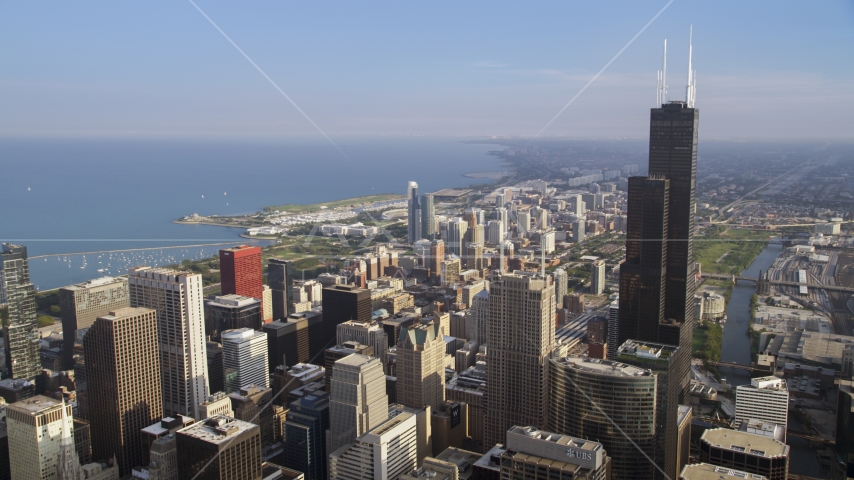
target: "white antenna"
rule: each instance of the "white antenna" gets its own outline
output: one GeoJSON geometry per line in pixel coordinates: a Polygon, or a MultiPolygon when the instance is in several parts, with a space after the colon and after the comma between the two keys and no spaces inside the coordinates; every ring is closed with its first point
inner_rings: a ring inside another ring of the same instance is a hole
{"type": "Polygon", "coordinates": [[[692,70],[692,24],[689,31],[689,49],[688,72],[688,77],[686,89],[686,104],[688,108],[693,108],[696,94],[696,88],[695,84],[696,80],[696,71],[692,70]]]}
{"type": "Polygon", "coordinates": [[[667,92],[666,77],[666,38],[664,41],[663,53],[662,68],[663,69],[658,71],[658,85],[657,92],[656,107],[659,107],[665,103],[666,103],[667,92]]]}

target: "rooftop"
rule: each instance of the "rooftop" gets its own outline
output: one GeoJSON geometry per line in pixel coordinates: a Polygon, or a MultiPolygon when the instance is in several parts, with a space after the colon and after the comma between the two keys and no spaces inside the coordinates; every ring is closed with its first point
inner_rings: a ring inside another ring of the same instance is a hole
{"type": "Polygon", "coordinates": [[[467,480],[473,473],[470,467],[481,458],[482,454],[474,452],[460,449],[453,447],[449,447],[433,458],[455,464],[458,470],[460,480],[467,480]]]}
{"type": "Polygon", "coordinates": [[[95,279],[84,282],[67,286],[61,288],[64,290],[81,290],[98,287],[111,284],[117,284],[126,283],[126,279],[122,278],[117,278],[107,276],[95,279]]]}
{"type": "Polygon", "coordinates": [[[215,415],[213,417],[192,425],[177,432],[180,434],[199,439],[212,444],[220,444],[229,440],[235,435],[249,431],[253,429],[260,429],[257,425],[247,422],[239,420],[223,415],[215,415]]]}
{"type": "Polygon", "coordinates": [[[379,361],[379,359],[372,357],[364,355],[358,354],[353,354],[345,357],[335,362],[336,367],[342,365],[357,367],[367,364],[373,361],[379,361]]]}
{"type": "Polygon", "coordinates": [[[683,469],[680,478],[687,480],[733,480],[737,479],[744,480],[767,480],[764,476],[704,463],[687,465],[683,469]]]}
{"type": "Polygon", "coordinates": [[[107,315],[104,315],[98,318],[104,320],[111,321],[133,316],[141,315],[147,313],[155,311],[147,308],[139,307],[124,307],[114,310],[110,311],[107,315]]]}
{"type": "Polygon", "coordinates": [[[485,454],[481,458],[475,462],[475,466],[497,472],[500,471],[500,464],[498,463],[500,455],[506,452],[507,450],[501,443],[494,446],[485,454]]]}
{"type": "Polygon", "coordinates": [[[744,432],[720,428],[707,430],[700,439],[711,445],[724,449],[742,452],[764,457],[786,456],[789,452],[789,446],[773,438],[744,432]]]}
{"type": "Polygon", "coordinates": [[[16,402],[8,406],[7,408],[31,415],[36,415],[52,409],[59,408],[62,403],[58,400],[41,395],[36,395],[36,396],[16,402]]]}
{"type": "Polygon", "coordinates": [[[604,375],[619,377],[630,377],[651,376],[655,374],[652,371],[623,363],[609,360],[600,359],[585,357],[561,357],[554,361],[559,364],[565,364],[573,368],[581,371],[604,375]]]}

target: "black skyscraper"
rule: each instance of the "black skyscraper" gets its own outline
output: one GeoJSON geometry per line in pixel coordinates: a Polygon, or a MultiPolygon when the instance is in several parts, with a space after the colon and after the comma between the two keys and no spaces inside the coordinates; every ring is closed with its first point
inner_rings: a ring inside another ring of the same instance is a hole
{"type": "Polygon", "coordinates": [[[334,344],[336,333],[337,325],[350,320],[355,320],[362,323],[369,323],[372,318],[372,306],[370,290],[360,288],[350,285],[335,285],[323,289],[322,303],[324,330],[323,346],[329,343],[334,344]]]}
{"type": "Polygon", "coordinates": [[[279,258],[270,258],[268,262],[267,271],[267,281],[272,294],[273,320],[281,320],[287,317],[290,313],[294,313],[292,293],[291,289],[293,284],[293,269],[290,261],[279,258]]]}
{"type": "MultiPolygon", "coordinates": [[[[666,386],[677,390],[661,397],[667,404],[661,411],[667,412],[665,426],[657,432],[660,444],[656,452],[676,452],[678,405],[683,402],[689,379],[690,358],[694,311],[695,269],[693,254],[693,239],[697,149],[697,132],[699,111],[683,102],[670,102],[651,110],[649,158],[649,177],[630,177],[628,197],[626,259],[620,270],[619,327],[618,343],[622,344],[629,339],[678,347],[669,361],[666,386]]],[[[656,455],[656,461],[672,479],[678,475],[677,465],[669,455],[666,459],[656,455]]]]}

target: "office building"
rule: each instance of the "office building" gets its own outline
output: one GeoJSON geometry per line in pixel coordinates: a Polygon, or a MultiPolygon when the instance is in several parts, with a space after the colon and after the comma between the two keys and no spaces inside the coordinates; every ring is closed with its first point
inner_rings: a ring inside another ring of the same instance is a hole
{"type": "Polygon", "coordinates": [[[419,468],[408,473],[400,476],[398,480],[423,480],[427,479],[438,480],[459,480],[459,468],[456,464],[436,459],[431,457],[427,457],[419,468]]]}
{"type": "Polygon", "coordinates": [[[180,454],[178,459],[179,479],[215,480],[238,479],[261,480],[262,452],[259,427],[255,424],[219,415],[204,420],[176,433],[177,450],[180,454]]]}
{"type": "Polygon", "coordinates": [[[148,480],[179,480],[178,473],[179,473],[177,443],[177,437],[174,432],[157,439],[152,443],[150,451],[150,461],[147,468],[148,474],[148,480]]]}
{"type": "Polygon", "coordinates": [[[73,369],[74,361],[73,357],[75,344],[83,344],[80,338],[94,322],[96,318],[106,314],[110,311],[129,306],[128,284],[126,279],[122,278],[103,277],[85,282],[64,287],[59,289],[59,298],[62,322],[63,340],[62,361],[64,369],[73,369]]]}
{"type": "Polygon", "coordinates": [[[279,320],[287,317],[290,313],[294,313],[293,301],[291,297],[291,291],[293,284],[293,269],[291,261],[280,258],[273,257],[268,259],[267,270],[267,279],[272,295],[272,316],[273,320],[279,320]]]}
{"type": "Polygon", "coordinates": [[[440,263],[440,282],[441,286],[448,286],[459,281],[460,271],[461,271],[460,260],[459,258],[450,258],[452,259],[445,260],[440,263]]]}
{"type": "Polygon", "coordinates": [[[563,298],[568,292],[568,276],[564,268],[556,268],[552,274],[555,291],[555,302],[556,308],[563,308],[563,298]]]}
{"type": "Polygon", "coordinates": [[[324,331],[322,342],[325,348],[334,343],[336,335],[337,325],[352,320],[364,323],[370,322],[372,318],[371,290],[348,285],[337,285],[323,289],[323,315],[324,331]]]}
{"type": "Polygon", "coordinates": [[[531,227],[531,216],[529,211],[521,211],[517,213],[517,229],[520,237],[524,237],[530,231],[531,227]]]}
{"type": "Polygon", "coordinates": [[[835,444],[836,463],[835,468],[840,471],[840,477],[843,473],[850,477],[854,476],[854,381],[850,380],[840,380],[837,401],[836,438],[835,444]]]}
{"type": "Polygon", "coordinates": [[[580,220],[572,222],[573,243],[580,243],[585,240],[586,236],[585,227],[585,223],[580,220]]]}
{"type": "Polygon", "coordinates": [[[205,310],[206,333],[213,341],[220,341],[220,336],[223,331],[244,328],[260,330],[263,324],[262,311],[262,300],[246,296],[234,294],[217,296],[204,302],[205,310]]]}
{"type": "Polygon", "coordinates": [[[610,480],[611,476],[611,461],[603,445],[595,441],[575,437],[564,434],[546,432],[530,426],[513,426],[506,433],[505,451],[500,454],[500,470],[502,479],[511,480],[549,480],[553,479],[572,480],[610,480]]]}
{"type": "Polygon", "coordinates": [[[421,214],[422,215],[420,200],[418,192],[418,184],[413,181],[409,181],[407,189],[408,215],[408,243],[413,244],[422,238],[421,214]]]}
{"type": "Polygon", "coordinates": [[[401,412],[358,437],[355,441],[333,451],[329,456],[329,480],[396,480],[402,475],[415,469],[417,465],[418,438],[416,414],[407,412],[401,412]]]}
{"type": "Polygon", "coordinates": [[[262,332],[248,328],[242,328],[233,330],[227,330],[222,333],[224,390],[226,394],[239,390],[242,386],[253,385],[261,387],[269,387],[269,373],[267,345],[267,335],[262,332]]]}
{"type": "Polygon", "coordinates": [[[788,476],[790,447],[782,442],[771,437],[721,428],[705,430],[699,441],[701,462],[764,476],[767,480],[786,480],[788,476]]]}
{"type": "Polygon", "coordinates": [[[397,395],[397,402],[411,408],[422,408],[428,404],[434,411],[438,410],[445,400],[445,354],[446,346],[439,322],[404,327],[397,344],[397,361],[396,365],[398,382],[397,395]]]}
{"type": "MultiPolygon", "coordinates": [[[[736,388],[735,421],[759,420],[769,422],[781,426],[785,432],[788,427],[789,391],[785,380],[774,376],[765,376],[767,377],[752,378],[750,385],[741,385],[736,388]]],[[[783,440],[785,441],[785,434],[783,440]]]]}
{"type": "Polygon", "coordinates": [[[0,255],[0,312],[5,311],[5,318],[2,323],[5,352],[6,377],[34,382],[41,373],[38,342],[39,337],[35,301],[35,289],[29,277],[27,250],[25,246],[3,243],[0,255]]]}
{"type": "Polygon", "coordinates": [[[605,279],[605,263],[601,260],[596,260],[591,265],[591,293],[594,295],[599,295],[603,294],[606,286],[605,279]]]}
{"type": "Polygon", "coordinates": [[[233,417],[234,413],[232,406],[231,398],[223,391],[217,391],[211,395],[201,404],[199,409],[201,418],[208,418],[217,415],[223,415],[233,417]]]}
{"type": "Polygon", "coordinates": [[[454,218],[448,222],[448,232],[447,253],[460,257],[464,255],[464,241],[466,233],[469,227],[467,221],[461,218],[454,218]]]}
{"type": "MultiPolygon", "coordinates": [[[[223,295],[235,294],[256,299],[263,300],[263,273],[261,247],[257,246],[240,245],[232,248],[222,249],[219,252],[221,281],[221,291],[223,295]]],[[[260,307],[263,309],[263,302],[260,307]]],[[[261,317],[264,317],[263,311],[261,317]]]]}
{"type": "Polygon", "coordinates": [[[696,464],[686,465],[683,469],[678,480],[768,480],[764,477],[759,475],[704,463],[698,463],[696,464]]]}
{"type": "Polygon", "coordinates": [[[484,289],[479,292],[472,298],[472,302],[470,312],[475,329],[473,338],[480,345],[486,345],[487,339],[487,328],[489,321],[489,291],[484,289]]]}
{"type": "Polygon", "coordinates": [[[436,227],[434,207],[434,201],[433,194],[423,194],[421,197],[421,225],[422,233],[421,238],[426,239],[433,239],[436,233],[436,227]]]}
{"type": "Polygon", "coordinates": [[[328,451],[332,452],[345,445],[353,442],[359,436],[388,419],[388,398],[386,392],[386,381],[382,363],[378,359],[361,355],[352,355],[336,361],[332,379],[332,394],[330,398],[330,430],[327,434],[328,451]]]}
{"type": "Polygon", "coordinates": [[[307,395],[291,403],[284,425],[285,434],[284,451],[284,466],[303,473],[306,480],[325,480],[327,476],[326,432],[329,428],[329,397],[327,393],[321,392],[316,395],[307,395]]]}
{"type": "Polygon", "coordinates": [[[262,298],[262,317],[263,323],[270,323],[273,319],[272,296],[272,291],[268,285],[263,285],[262,298]]]}
{"type": "Polygon", "coordinates": [[[329,348],[324,351],[324,367],[326,371],[326,390],[331,396],[332,390],[332,379],[335,362],[352,354],[357,354],[372,357],[374,354],[373,347],[353,341],[348,341],[329,348]]]}
{"type": "MultiPolygon", "coordinates": [[[[471,243],[466,246],[465,263],[465,267],[468,269],[473,269],[479,272],[482,272],[484,267],[483,256],[483,243],[471,243]]],[[[482,225],[477,227],[482,229],[482,225]]]]}
{"type": "Polygon", "coordinates": [[[140,430],[142,441],[142,446],[143,460],[141,465],[146,465],[150,463],[149,453],[155,441],[195,423],[195,421],[191,418],[178,415],[175,417],[166,417],[159,421],[140,430]]]}
{"type": "Polygon", "coordinates": [[[504,225],[498,220],[491,220],[487,223],[486,232],[486,242],[490,244],[497,245],[503,242],[505,238],[504,225]]]}
{"type": "Polygon", "coordinates": [[[607,341],[608,329],[607,318],[599,316],[588,319],[587,327],[588,356],[592,358],[607,359],[607,352],[608,348],[607,341]]]}
{"type": "Polygon", "coordinates": [[[6,433],[8,437],[8,454],[11,479],[56,479],[63,435],[74,427],[71,415],[71,406],[49,397],[38,395],[6,406],[6,433]]]}
{"type": "Polygon", "coordinates": [[[655,478],[664,475],[674,479],[679,472],[679,418],[680,396],[684,391],[681,385],[682,376],[681,347],[660,344],[649,342],[637,342],[629,340],[618,348],[616,361],[651,371],[656,375],[655,434],[655,453],[652,457],[658,466],[663,470],[664,474],[656,469],[655,478]]]}
{"type": "Polygon", "coordinates": [[[156,309],[163,398],[163,413],[168,416],[182,414],[199,420],[197,408],[208,396],[206,341],[204,329],[202,276],[198,274],[167,269],[144,267],[129,268],[128,280],[131,306],[156,309]]]}
{"type": "Polygon", "coordinates": [[[618,342],[619,332],[619,300],[615,300],[610,303],[607,318],[607,358],[611,360],[616,359],[617,353],[619,346],[618,342]]]}
{"type": "Polygon", "coordinates": [[[253,423],[260,426],[260,436],[262,449],[268,447],[274,440],[274,424],[275,413],[273,409],[268,406],[272,399],[273,393],[271,389],[266,387],[251,385],[247,385],[234,392],[229,394],[235,419],[253,423]]]}
{"type": "Polygon", "coordinates": [[[342,344],[349,341],[353,341],[373,347],[373,356],[381,360],[385,365],[388,348],[388,336],[382,327],[378,322],[362,323],[354,320],[342,323],[337,326],[337,343],[342,344]]]}
{"type": "Polygon", "coordinates": [[[656,405],[657,375],[649,370],[617,362],[584,357],[563,357],[549,359],[549,430],[566,433],[581,438],[596,439],[601,442],[611,458],[613,479],[634,478],[653,478],[656,467],[648,461],[645,454],[652,458],[654,454],[657,412],[656,405]],[[611,422],[615,422],[619,428],[615,428],[611,422]]]}
{"type": "Polygon", "coordinates": [[[543,426],[546,418],[547,400],[547,382],[544,377],[547,358],[554,348],[555,326],[555,313],[554,290],[545,277],[525,273],[502,275],[490,283],[489,306],[487,333],[487,393],[485,401],[484,445],[494,445],[503,441],[506,430],[515,425],[543,426]]]}
{"type": "Polygon", "coordinates": [[[323,351],[324,343],[324,331],[323,314],[312,311],[291,314],[282,320],[276,320],[262,327],[262,331],[267,334],[268,358],[269,366],[272,373],[276,367],[283,365],[289,368],[300,363],[309,363],[323,351]]]}
{"type": "MultiPolygon", "coordinates": [[[[93,457],[97,459],[117,458],[121,475],[129,474],[133,467],[146,464],[140,431],[164,417],[161,393],[161,366],[162,352],[157,352],[159,321],[156,311],[148,308],[129,307],[119,309],[97,319],[84,338],[89,416],[92,442],[93,457]]],[[[166,377],[168,381],[175,377],[166,377]]]]}
{"type": "MultiPolygon", "coordinates": [[[[216,342],[206,341],[206,355],[208,374],[208,378],[209,392],[224,392],[223,357],[222,345],[216,342]]],[[[205,418],[207,417],[200,414],[200,418],[205,418]]]]}
{"type": "Polygon", "coordinates": [[[429,270],[429,277],[440,277],[440,267],[441,263],[445,258],[445,242],[441,240],[433,240],[430,245],[430,252],[425,265],[429,270]]]}

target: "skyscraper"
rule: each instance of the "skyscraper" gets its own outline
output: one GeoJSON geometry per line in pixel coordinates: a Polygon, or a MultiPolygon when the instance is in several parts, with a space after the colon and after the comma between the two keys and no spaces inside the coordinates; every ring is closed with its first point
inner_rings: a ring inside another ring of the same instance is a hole
{"type": "Polygon", "coordinates": [[[434,411],[438,411],[445,399],[445,343],[439,322],[430,323],[404,327],[397,344],[397,368],[398,376],[397,401],[405,406],[419,409],[428,404],[434,411]]]}
{"type": "Polygon", "coordinates": [[[354,320],[363,323],[371,322],[372,309],[371,294],[370,290],[348,285],[334,285],[323,290],[322,306],[323,312],[324,331],[322,343],[325,349],[327,345],[335,342],[337,325],[350,320],[354,320]]]}
{"type": "Polygon", "coordinates": [[[490,284],[487,336],[487,394],[485,399],[484,444],[490,446],[502,442],[508,429],[515,425],[544,426],[547,406],[547,380],[545,376],[546,361],[553,348],[555,332],[555,312],[554,289],[545,278],[533,274],[519,273],[502,275],[490,284]]]}
{"type": "MultiPolygon", "coordinates": [[[[162,354],[158,355],[157,333],[159,325],[156,311],[148,308],[122,308],[98,318],[90,328],[84,339],[84,348],[93,455],[97,459],[108,459],[116,455],[121,475],[129,474],[133,467],[144,464],[143,442],[140,433],[142,429],[160,420],[163,416],[161,392],[161,362],[162,354]]],[[[166,377],[166,381],[173,381],[173,377],[166,377]]]]}
{"type": "Polygon", "coordinates": [[[64,433],[74,427],[71,415],[71,406],[49,397],[38,395],[6,406],[6,418],[11,478],[20,479],[48,480],[57,478],[58,464],[64,433]]]}
{"type": "Polygon", "coordinates": [[[430,244],[430,255],[428,262],[429,273],[431,277],[438,277],[440,274],[440,269],[441,263],[445,258],[445,242],[437,239],[430,244]]]}
{"type": "Polygon", "coordinates": [[[357,354],[353,354],[335,362],[332,380],[332,395],[330,401],[330,430],[327,434],[328,452],[332,452],[345,445],[353,442],[356,438],[384,421],[388,418],[388,398],[386,392],[386,382],[381,361],[375,358],[357,354]]]}
{"type": "Polygon", "coordinates": [[[427,239],[432,239],[435,235],[436,232],[435,227],[435,222],[434,199],[433,194],[423,194],[421,197],[421,225],[422,233],[421,237],[427,239]]]}
{"type": "Polygon", "coordinates": [[[253,385],[261,387],[269,387],[269,371],[267,353],[267,335],[262,332],[248,328],[233,329],[222,332],[223,368],[225,394],[231,393],[247,385],[253,385]]]}
{"type": "Polygon", "coordinates": [[[3,243],[0,255],[0,323],[3,327],[3,332],[6,351],[6,363],[9,377],[22,380],[35,381],[41,372],[38,342],[39,338],[35,299],[35,289],[29,278],[28,267],[27,250],[25,246],[3,243]]]}
{"type": "Polygon", "coordinates": [[[652,478],[655,468],[643,454],[654,457],[656,425],[656,388],[657,376],[649,370],[612,361],[581,357],[563,357],[549,359],[549,429],[583,438],[594,439],[602,443],[612,460],[612,479],[652,478]],[[619,429],[614,427],[610,421],[615,422],[619,429]]]}
{"type": "Polygon", "coordinates": [[[284,454],[284,466],[302,472],[305,476],[305,480],[325,480],[327,476],[327,469],[326,432],[329,427],[329,396],[324,392],[311,395],[307,395],[291,403],[284,426],[285,433],[284,454]]]}
{"type": "MultiPolygon", "coordinates": [[[[236,294],[256,299],[263,300],[263,273],[261,248],[257,246],[243,245],[219,250],[222,295],[236,294]]],[[[263,306],[262,302],[262,318],[264,317],[263,306]]]]}
{"type": "Polygon", "coordinates": [[[368,345],[373,347],[374,352],[373,356],[381,360],[385,365],[388,348],[388,336],[380,324],[375,322],[368,323],[364,323],[356,321],[347,321],[337,326],[337,344],[342,344],[348,341],[355,341],[363,345],[368,345]]]}
{"type": "Polygon", "coordinates": [[[421,208],[420,199],[418,193],[418,184],[413,181],[409,181],[407,190],[408,208],[408,243],[413,244],[421,238],[422,231],[421,220],[421,208]]]}
{"type": "Polygon", "coordinates": [[[605,286],[605,263],[601,260],[596,260],[591,265],[591,293],[595,295],[600,295],[604,292],[605,286]]]}
{"type": "Polygon", "coordinates": [[[209,395],[206,348],[203,309],[203,288],[201,274],[143,266],[129,269],[128,278],[131,307],[144,307],[156,310],[163,396],[163,410],[165,415],[178,414],[198,419],[198,407],[209,395]]]}
{"type": "Polygon", "coordinates": [[[179,472],[178,479],[216,480],[237,479],[258,480],[262,479],[262,451],[259,426],[251,423],[221,415],[217,415],[194,424],[176,433],[177,449],[180,454],[178,461],[179,472]]]}
{"type": "Polygon", "coordinates": [[[241,328],[248,328],[260,330],[263,324],[261,308],[263,303],[258,299],[246,296],[234,294],[220,295],[204,301],[205,313],[205,332],[213,341],[219,341],[223,331],[241,328]]]}
{"type": "Polygon", "coordinates": [[[530,230],[531,226],[531,217],[529,211],[521,211],[517,213],[517,229],[520,236],[524,237],[526,233],[530,230]]]}
{"type": "Polygon", "coordinates": [[[564,268],[557,268],[553,273],[555,292],[555,302],[556,308],[563,308],[563,297],[568,293],[568,276],[564,268]]]}
{"type": "Polygon", "coordinates": [[[361,435],[352,443],[330,452],[329,461],[329,480],[391,480],[398,479],[401,475],[416,469],[418,461],[418,426],[416,414],[408,412],[401,412],[395,416],[387,419],[370,431],[361,435]]]}
{"type": "Polygon", "coordinates": [[[78,331],[88,329],[99,316],[109,313],[109,311],[129,306],[128,289],[127,279],[121,278],[104,277],[86,282],[68,286],[59,289],[63,336],[63,367],[71,370],[74,366],[73,356],[75,343],[78,343],[78,331]]]}
{"type": "Polygon", "coordinates": [[[293,273],[292,262],[281,258],[269,258],[267,268],[267,278],[269,286],[272,292],[272,316],[274,320],[280,320],[286,317],[291,313],[294,313],[292,297],[293,277],[293,273]]]}
{"type": "Polygon", "coordinates": [[[455,218],[448,222],[448,241],[447,245],[448,249],[448,253],[459,256],[463,256],[463,245],[465,236],[468,229],[468,222],[461,218],[455,218]]]}

